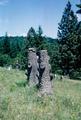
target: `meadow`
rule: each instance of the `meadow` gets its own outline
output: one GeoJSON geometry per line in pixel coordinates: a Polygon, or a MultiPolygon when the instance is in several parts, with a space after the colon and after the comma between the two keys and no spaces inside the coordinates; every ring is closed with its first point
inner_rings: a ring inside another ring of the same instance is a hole
{"type": "Polygon", "coordinates": [[[72,80],[65,78],[61,81],[59,80],[59,76],[57,76],[57,78],[53,80],[53,95],[51,96],[44,96],[40,97],[39,94],[38,90],[34,87],[30,87],[27,85],[26,84],[27,81],[26,80],[25,72],[24,71],[14,70],[14,69],[9,71],[5,68],[0,68],[0,120],[81,120],[81,81],[76,80],[72,80]]]}

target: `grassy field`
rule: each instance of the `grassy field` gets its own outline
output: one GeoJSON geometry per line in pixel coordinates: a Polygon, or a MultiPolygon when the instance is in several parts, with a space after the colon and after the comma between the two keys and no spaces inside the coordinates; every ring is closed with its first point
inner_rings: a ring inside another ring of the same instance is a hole
{"type": "Polygon", "coordinates": [[[60,81],[57,77],[57,80],[54,80],[54,90],[53,88],[54,93],[52,96],[46,97],[48,96],[42,97],[38,96],[38,94],[36,88],[31,88],[27,86],[25,86],[26,81],[26,77],[23,71],[13,70],[9,71],[4,68],[0,68],[0,120],[81,120],[81,82],[75,80],[75,81],[67,79],[60,81]]]}

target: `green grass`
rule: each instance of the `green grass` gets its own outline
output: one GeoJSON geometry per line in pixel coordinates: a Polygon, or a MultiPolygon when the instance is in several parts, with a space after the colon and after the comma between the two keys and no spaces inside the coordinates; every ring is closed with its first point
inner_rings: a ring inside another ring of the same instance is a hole
{"type": "Polygon", "coordinates": [[[53,89],[54,93],[52,96],[48,96],[40,97],[35,87],[31,88],[27,86],[25,86],[26,82],[26,77],[24,72],[23,71],[13,70],[9,71],[4,68],[0,68],[0,120],[81,120],[81,82],[79,81],[66,79],[62,81],[58,80],[55,80],[54,83],[54,87],[53,89]]]}

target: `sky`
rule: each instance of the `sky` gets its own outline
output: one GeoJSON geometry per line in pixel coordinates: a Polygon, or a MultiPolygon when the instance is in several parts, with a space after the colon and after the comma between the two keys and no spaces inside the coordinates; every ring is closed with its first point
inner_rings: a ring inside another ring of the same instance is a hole
{"type": "MultiPolygon", "coordinates": [[[[36,31],[37,31],[39,24],[42,27],[44,35],[47,36],[55,38],[57,37],[58,24],[60,21],[65,7],[68,0],[0,0],[0,36],[6,35],[5,34],[5,32],[8,32],[8,35],[13,36],[26,36],[28,31],[30,27],[34,27],[36,31]]],[[[77,9],[76,4],[80,2],[80,0],[70,0],[72,5],[72,8],[76,13],[77,9]]],[[[81,17],[81,16],[78,16],[79,21],[81,17]]]]}

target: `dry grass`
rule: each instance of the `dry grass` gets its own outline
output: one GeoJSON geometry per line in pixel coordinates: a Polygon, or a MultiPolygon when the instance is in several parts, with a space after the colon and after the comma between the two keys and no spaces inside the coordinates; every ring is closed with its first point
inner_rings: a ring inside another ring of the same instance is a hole
{"type": "Polygon", "coordinates": [[[81,120],[81,82],[79,81],[74,81],[66,79],[62,81],[59,81],[58,79],[54,81],[54,93],[52,96],[46,97],[48,96],[43,97],[39,97],[37,94],[37,92],[36,88],[31,88],[27,86],[25,86],[26,81],[26,77],[23,71],[21,71],[13,70],[9,71],[4,68],[0,68],[0,120],[81,120]]]}

